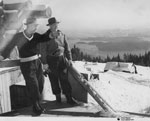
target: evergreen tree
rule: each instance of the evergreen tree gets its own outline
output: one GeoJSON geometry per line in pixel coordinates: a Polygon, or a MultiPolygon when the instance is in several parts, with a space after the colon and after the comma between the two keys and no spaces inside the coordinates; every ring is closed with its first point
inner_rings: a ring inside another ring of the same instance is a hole
{"type": "Polygon", "coordinates": [[[146,54],[143,55],[139,54],[139,55],[128,53],[124,53],[123,55],[123,59],[121,59],[120,54],[119,56],[119,52],[117,56],[113,56],[111,59],[108,54],[107,56],[104,60],[100,58],[102,57],[98,56],[100,57],[92,57],[86,53],[85,55],[82,51],[81,53],[81,51],[78,47],[77,48],[75,44],[74,46],[71,50],[72,55],[73,59],[73,61],[79,60],[81,61],[83,60],[91,62],[105,62],[105,63],[110,61],[123,62],[132,62],[137,65],[148,66],[150,66],[150,51],[144,53],[146,54]]]}

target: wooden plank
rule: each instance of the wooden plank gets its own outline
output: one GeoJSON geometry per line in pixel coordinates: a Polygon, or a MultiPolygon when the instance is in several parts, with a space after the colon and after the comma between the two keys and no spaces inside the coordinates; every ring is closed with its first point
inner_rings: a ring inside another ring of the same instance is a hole
{"type": "Polygon", "coordinates": [[[10,22],[4,22],[5,25],[4,26],[6,31],[11,30],[16,30],[16,31],[20,29],[22,26],[18,21],[12,21],[10,22]]]}
{"type": "Polygon", "coordinates": [[[18,3],[4,4],[3,6],[4,10],[20,10],[24,8],[28,8],[29,7],[29,3],[27,2],[23,2],[25,3],[18,3]]]}
{"type": "Polygon", "coordinates": [[[24,12],[30,16],[38,18],[47,18],[51,17],[52,13],[51,9],[49,8],[51,7],[48,7],[44,9],[33,9],[25,10],[24,12]]]}
{"type": "Polygon", "coordinates": [[[8,11],[4,11],[4,21],[8,23],[11,22],[9,23],[14,22],[18,21],[19,17],[18,19],[18,11],[16,10],[10,10],[8,11]]]}
{"type": "Polygon", "coordinates": [[[5,61],[0,61],[0,68],[9,67],[13,67],[21,65],[20,64],[20,60],[3,60],[5,61]]]}

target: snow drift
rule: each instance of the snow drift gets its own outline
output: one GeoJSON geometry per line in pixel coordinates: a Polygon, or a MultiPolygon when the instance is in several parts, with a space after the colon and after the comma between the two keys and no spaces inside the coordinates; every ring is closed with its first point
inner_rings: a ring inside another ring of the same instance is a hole
{"type": "MultiPolygon", "coordinates": [[[[93,63],[76,61],[73,65],[80,73],[82,73],[87,76],[87,78],[89,82],[92,86],[115,110],[132,112],[141,113],[147,113],[147,109],[149,109],[150,105],[150,77],[148,76],[150,72],[150,69],[146,67],[137,66],[136,65],[138,74],[132,73],[128,73],[120,71],[116,71],[110,70],[104,73],[105,63],[93,63]],[[98,78],[90,78],[92,74],[96,74],[99,76],[99,80],[98,78]]],[[[81,91],[79,87],[77,90],[77,86],[75,86],[71,81],[73,89],[73,93],[76,98],[77,93],[80,100],[83,95],[83,90],[81,91]]],[[[87,102],[97,104],[97,103],[88,93],[87,98],[87,102]]],[[[73,81],[72,80],[72,77],[70,75],[69,80],[73,81]]]]}

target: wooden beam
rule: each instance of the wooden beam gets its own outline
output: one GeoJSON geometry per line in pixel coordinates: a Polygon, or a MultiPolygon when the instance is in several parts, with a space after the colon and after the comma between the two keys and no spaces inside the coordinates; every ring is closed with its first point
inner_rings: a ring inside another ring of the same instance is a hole
{"type": "Polygon", "coordinates": [[[4,61],[0,61],[0,68],[9,67],[19,66],[20,64],[20,60],[2,60],[4,61]]]}

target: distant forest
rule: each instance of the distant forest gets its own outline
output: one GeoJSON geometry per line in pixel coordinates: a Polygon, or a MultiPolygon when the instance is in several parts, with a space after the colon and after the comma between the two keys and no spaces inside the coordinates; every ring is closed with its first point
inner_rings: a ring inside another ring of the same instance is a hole
{"type": "Polygon", "coordinates": [[[121,58],[119,54],[116,56],[110,57],[107,55],[108,56],[104,59],[103,60],[100,56],[96,57],[91,57],[90,55],[86,54],[83,53],[79,48],[74,45],[75,46],[71,49],[73,61],[78,61],[76,60],[82,61],[97,62],[105,63],[110,61],[125,62],[132,62],[137,65],[148,66],[150,66],[150,51],[146,52],[144,53],[146,54],[140,55],[142,54],[137,55],[133,54],[126,54],[126,52],[123,56],[123,58],[121,58]]]}

